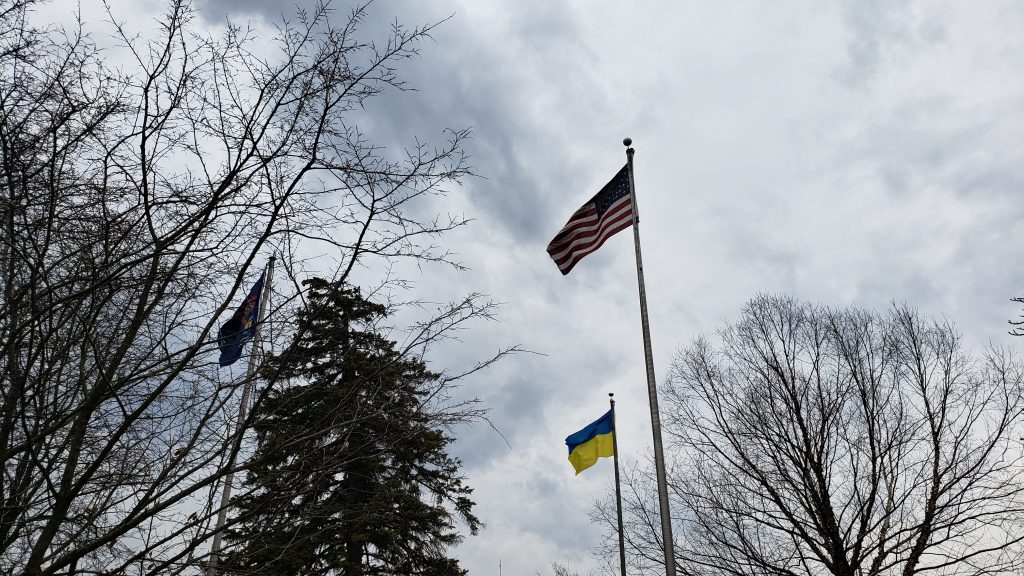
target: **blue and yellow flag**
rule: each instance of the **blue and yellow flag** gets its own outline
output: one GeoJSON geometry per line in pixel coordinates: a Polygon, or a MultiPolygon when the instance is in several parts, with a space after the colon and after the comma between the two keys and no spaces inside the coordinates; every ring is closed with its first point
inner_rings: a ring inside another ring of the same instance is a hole
{"type": "Polygon", "coordinates": [[[581,430],[567,437],[565,441],[569,451],[568,459],[574,467],[577,475],[581,472],[595,463],[601,457],[609,457],[614,455],[614,423],[613,412],[610,410],[601,417],[581,430]]]}

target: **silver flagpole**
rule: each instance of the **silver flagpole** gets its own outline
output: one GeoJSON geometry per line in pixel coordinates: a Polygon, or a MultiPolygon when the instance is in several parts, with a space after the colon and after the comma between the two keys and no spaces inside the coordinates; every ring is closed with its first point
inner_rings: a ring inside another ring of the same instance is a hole
{"type": "MultiPolygon", "coordinates": [[[[253,337],[253,341],[242,394],[240,401],[235,429],[240,432],[245,421],[254,375],[259,363],[259,358],[262,351],[261,330],[269,308],[274,265],[276,259],[273,255],[269,260],[266,279],[260,299],[259,319],[253,337]]],[[[228,467],[229,471],[224,481],[216,526],[211,548],[207,572],[208,576],[215,576],[221,547],[223,528],[226,523],[227,511],[231,496],[234,475],[233,468],[235,464],[235,453],[229,457],[228,467]]]]}
{"type": "Polygon", "coordinates": [[[626,576],[626,568],[624,546],[624,535],[622,515],[621,493],[620,484],[620,477],[618,461],[618,450],[617,446],[618,432],[616,423],[614,393],[609,393],[609,398],[611,409],[613,424],[613,455],[615,478],[616,504],[617,510],[617,519],[619,542],[620,570],[622,576],[626,576]]]}
{"type": "Polygon", "coordinates": [[[645,355],[649,401],[653,433],[653,439],[658,495],[666,575],[675,576],[676,572],[668,495],[659,411],[647,306],[638,223],[638,210],[635,191],[633,171],[633,156],[635,151],[631,146],[632,142],[630,138],[624,138],[623,143],[627,148],[626,152],[633,219],[634,240],[645,355]]]}

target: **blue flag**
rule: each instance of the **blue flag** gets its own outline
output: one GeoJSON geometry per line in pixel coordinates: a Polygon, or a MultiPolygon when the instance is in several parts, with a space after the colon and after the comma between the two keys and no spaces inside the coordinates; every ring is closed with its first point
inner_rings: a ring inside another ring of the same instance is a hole
{"type": "Polygon", "coordinates": [[[251,339],[254,335],[259,316],[260,303],[264,280],[265,270],[243,302],[230,319],[221,326],[218,336],[219,345],[221,353],[219,361],[220,366],[227,366],[232,364],[240,358],[244,344],[251,339]]]}

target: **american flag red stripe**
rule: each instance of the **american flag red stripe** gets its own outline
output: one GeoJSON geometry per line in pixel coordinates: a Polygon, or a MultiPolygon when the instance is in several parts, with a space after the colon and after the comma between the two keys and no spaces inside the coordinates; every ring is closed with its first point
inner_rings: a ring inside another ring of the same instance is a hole
{"type": "Polygon", "coordinates": [[[568,274],[579,260],[600,248],[609,237],[631,226],[633,218],[632,204],[630,195],[627,168],[623,167],[592,199],[577,210],[565,225],[548,245],[547,251],[563,275],[568,274]]]}

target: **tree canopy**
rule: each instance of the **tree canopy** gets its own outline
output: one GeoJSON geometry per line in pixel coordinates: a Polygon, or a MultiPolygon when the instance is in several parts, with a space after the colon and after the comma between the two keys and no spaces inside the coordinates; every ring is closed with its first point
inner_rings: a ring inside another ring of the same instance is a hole
{"type": "MultiPolygon", "coordinates": [[[[187,0],[167,0],[151,31],[130,30],[109,3],[93,19],[111,23],[113,37],[97,42],[83,22],[51,26],[40,0],[0,0],[0,463],[0,572],[26,574],[117,573],[144,565],[147,572],[193,573],[205,566],[220,507],[218,489],[232,474],[246,471],[249,421],[231,423],[246,376],[216,367],[216,330],[270,256],[277,255],[282,276],[294,280],[306,276],[304,254],[322,254],[323,271],[344,282],[357,264],[377,286],[394,280],[394,263],[402,260],[458,266],[440,239],[467,219],[440,215],[422,200],[437,197],[470,172],[463,149],[468,130],[448,130],[437,143],[417,138],[406,148],[383,149],[360,131],[357,117],[370,97],[405,88],[398,71],[430,36],[433,25],[409,28],[393,23],[379,43],[365,39],[366,6],[336,11],[322,3],[259,30],[231,22],[204,26],[187,0]]],[[[454,295],[434,318],[423,318],[413,350],[470,318],[487,316],[492,306],[475,295],[454,295]]],[[[286,311],[296,286],[278,279],[273,317],[283,342],[289,333],[286,311]]],[[[256,406],[277,384],[268,380],[254,399],[256,406]]]]}
{"type": "Polygon", "coordinates": [[[263,371],[289,383],[270,392],[253,416],[259,443],[245,482],[249,492],[233,502],[241,519],[228,535],[231,550],[223,562],[226,571],[237,574],[352,575],[409,575],[440,576],[464,573],[445,550],[460,539],[454,522],[461,519],[474,534],[480,522],[472,513],[471,491],[459,474],[459,462],[446,453],[451,438],[444,430],[448,416],[436,412],[445,382],[418,357],[410,356],[379,332],[378,324],[386,315],[386,308],[363,298],[357,288],[314,278],[303,283],[308,287],[306,302],[298,317],[299,336],[281,353],[268,359],[263,371]]]}
{"type": "MultiPolygon", "coordinates": [[[[669,379],[664,386],[666,431],[675,463],[669,473],[677,526],[677,555],[682,573],[696,575],[819,575],[849,576],[1019,574],[1024,565],[1021,525],[1024,520],[1024,461],[1021,448],[1024,373],[1009,351],[994,349],[975,355],[949,323],[927,320],[908,307],[896,306],[884,313],[852,308],[827,308],[784,297],[761,296],[747,303],[739,320],[724,327],[717,342],[702,338],[676,355],[669,379]]],[[[650,518],[655,518],[648,472],[641,468],[626,475],[627,547],[638,573],[656,573],[659,542],[650,518]]],[[[598,508],[598,517],[613,527],[613,507],[598,508]]]]}

